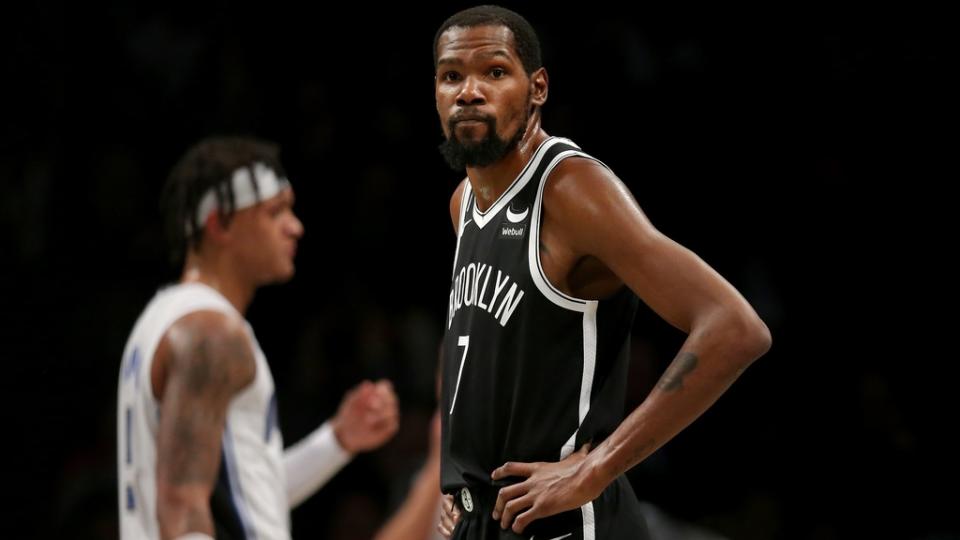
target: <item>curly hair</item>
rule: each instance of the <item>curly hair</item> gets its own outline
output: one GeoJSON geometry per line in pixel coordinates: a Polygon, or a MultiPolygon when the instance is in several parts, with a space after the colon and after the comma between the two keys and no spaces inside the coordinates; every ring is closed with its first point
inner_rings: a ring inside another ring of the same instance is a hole
{"type": "MultiPolygon", "coordinates": [[[[236,170],[245,167],[251,168],[250,179],[254,178],[252,167],[258,161],[273,170],[279,176],[286,176],[279,159],[279,146],[273,143],[248,137],[227,136],[206,138],[195,144],[184,154],[173,168],[167,180],[161,200],[161,211],[164,217],[171,251],[171,258],[175,263],[182,261],[188,250],[199,247],[202,239],[202,224],[197,222],[198,205],[205,194],[212,189],[216,196],[219,216],[224,223],[229,223],[236,206],[231,179],[236,170]]],[[[254,192],[258,189],[257,183],[252,181],[254,192]]]]}

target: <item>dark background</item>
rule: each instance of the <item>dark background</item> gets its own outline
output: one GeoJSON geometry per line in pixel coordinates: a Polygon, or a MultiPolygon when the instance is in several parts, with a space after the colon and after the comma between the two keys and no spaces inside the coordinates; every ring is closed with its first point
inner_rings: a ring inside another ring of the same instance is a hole
{"type": "MultiPolygon", "coordinates": [[[[324,490],[292,514],[296,538],[367,538],[396,506],[425,449],[435,364],[454,245],[447,204],[460,175],[448,169],[435,149],[441,138],[433,100],[432,36],[441,22],[464,4],[406,7],[193,5],[69,7],[40,2],[3,17],[2,145],[0,149],[0,352],[8,482],[3,496],[3,538],[109,538],[115,536],[115,399],[120,354],[134,319],[159,285],[178,275],[167,263],[157,203],[165,174],[190,144],[209,134],[249,134],[277,141],[299,199],[296,209],[306,227],[293,282],[261,291],[248,314],[275,372],[285,439],[294,442],[333,413],[344,391],[364,378],[388,377],[396,383],[404,412],[402,433],[381,451],[359,457],[324,490]]],[[[955,127],[947,122],[949,73],[957,70],[944,14],[912,10],[766,9],[619,7],[596,1],[569,9],[545,3],[513,4],[539,31],[551,85],[543,123],[549,134],[567,136],[615,170],[659,229],[701,255],[744,293],[772,329],[775,346],[702,418],[630,474],[639,497],[674,516],[733,538],[959,538],[956,456],[950,316],[953,241],[945,187],[954,177],[935,157],[956,152],[955,127]]],[[[629,408],[637,405],[684,338],[646,310],[638,316],[629,408]]]]}

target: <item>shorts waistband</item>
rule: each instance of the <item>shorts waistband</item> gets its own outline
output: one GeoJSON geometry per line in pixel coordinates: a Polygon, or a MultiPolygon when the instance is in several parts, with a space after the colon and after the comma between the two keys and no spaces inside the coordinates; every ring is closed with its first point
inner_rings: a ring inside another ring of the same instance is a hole
{"type": "Polygon", "coordinates": [[[455,503],[462,512],[468,515],[484,513],[490,515],[494,509],[499,491],[504,486],[486,485],[471,485],[469,486],[463,486],[457,489],[452,493],[455,503]]]}
{"type": "MultiPolygon", "coordinates": [[[[517,535],[509,530],[501,531],[499,538],[520,540],[532,538],[540,539],[581,538],[577,530],[583,530],[583,524],[580,510],[576,509],[534,521],[529,525],[522,535],[517,535]]],[[[461,511],[461,519],[473,522],[484,520],[492,520],[492,512],[495,506],[499,490],[507,485],[465,485],[451,493],[457,506],[461,511]]],[[[492,527],[499,528],[499,523],[493,523],[492,527]]]]}

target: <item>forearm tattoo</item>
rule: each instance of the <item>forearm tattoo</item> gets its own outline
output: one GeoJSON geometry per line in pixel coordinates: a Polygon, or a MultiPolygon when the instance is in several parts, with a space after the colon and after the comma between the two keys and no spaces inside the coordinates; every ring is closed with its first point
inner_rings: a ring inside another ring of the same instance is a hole
{"type": "Polygon", "coordinates": [[[655,439],[651,438],[638,445],[630,454],[629,461],[627,465],[627,468],[631,467],[638,463],[647,456],[647,455],[656,445],[655,439]]]}
{"type": "Polygon", "coordinates": [[[659,381],[657,387],[661,390],[667,392],[672,392],[683,388],[684,379],[695,369],[698,363],[698,357],[691,352],[681,351],[668,367],[666,371],[659,381]]]}

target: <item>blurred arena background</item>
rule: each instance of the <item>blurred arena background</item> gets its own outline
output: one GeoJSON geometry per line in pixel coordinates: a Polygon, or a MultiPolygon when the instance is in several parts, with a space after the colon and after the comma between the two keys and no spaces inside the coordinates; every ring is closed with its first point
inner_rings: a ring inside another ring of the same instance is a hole
{"type": "MultiPolygon", "coordinates": [[[[344,391],[363,378],[389,377],[396,384],[404,412],[401,433],[381,451],[358,458],[319,494],[293,512],[294,538],[367,539],[397,505],[424,452],[454,242],[446,203],[458,179],[435,151],[441,137],[433,101],[432,38],[439,23],[465,4],[366,6],[194,4],[71,6],[39,2],[15,8],[3,20],[3,114],[0,164],[0,325],[7,483],[3,496],[5,538],[112,538],[116,536],[115,427],[116,378],[123,343],[140,309],[159,285],[177,276],[167,262],[158,213],[158,192],[173,162],[194,141],[209,134],[248,134],[277,141],[297,194],[297,211],[306,226],[293,283],[260,291],[248,316],[275,371],[284,439],[292,443],[332,412],[344,391]]],[[[744,292],[773,330],[774,347],[698,422],[629,474],[640,498],[674,517],[733,539],[959,538],[953,378],[957,354],[948,345],[950,332],[930,305],[947,304],[948,258],[956,243],[936,238],[954,226],[937,182],[953,182],[932,158],[948,148],[946,105],[956,99],[945,84],[957,66],[942,13],[726,8],[659,3],[627,9],[604,1],[566,7],[547,2],[507,3],[538,28],[551,84],[543,122],[548,133],[569,137],[614,168],[658,228],[700,254],[744,292]]],[[[646,310],[636,324],[630,408],[640,402],[683,339],[680,334],[646,310]]]]}

